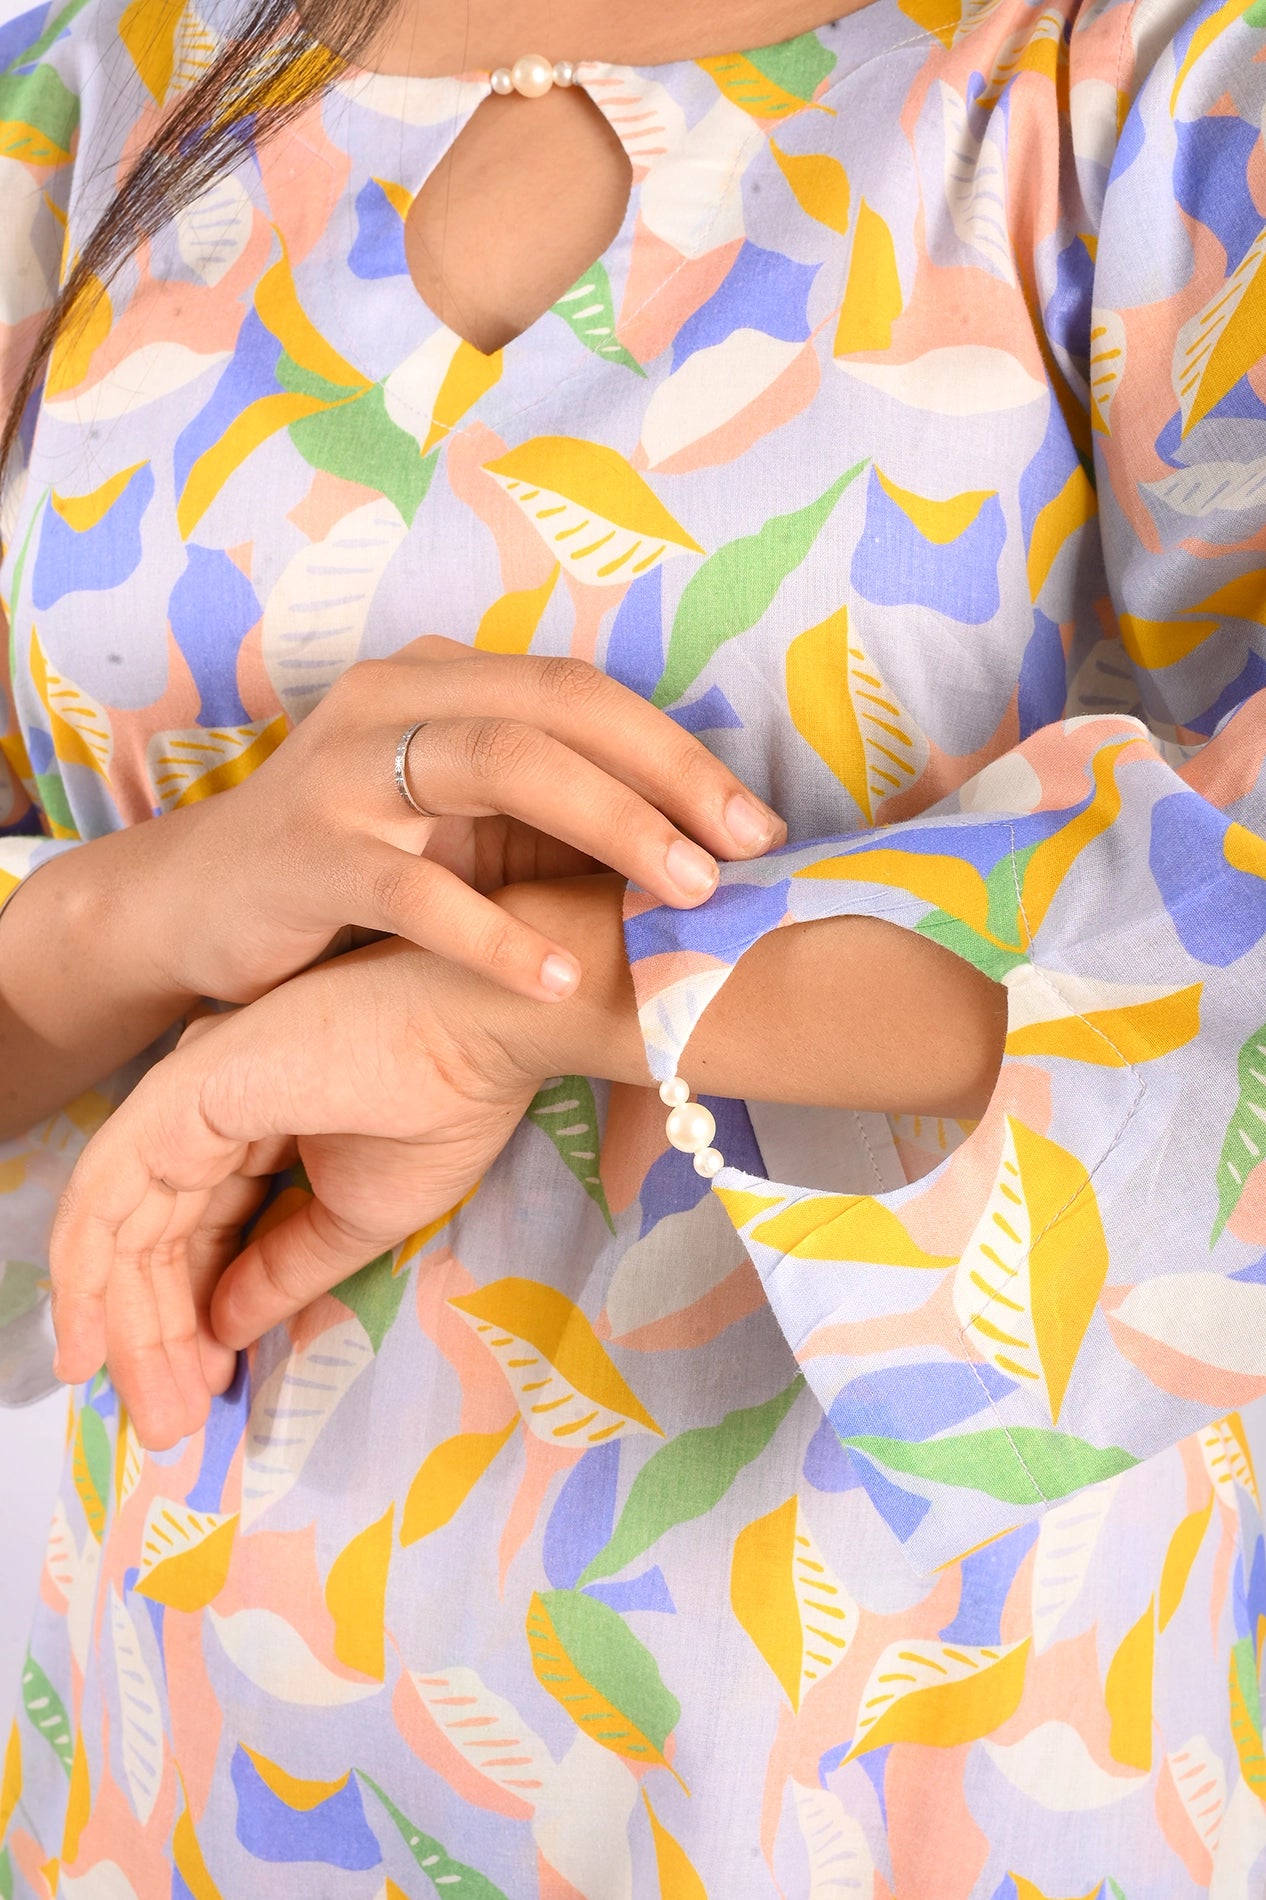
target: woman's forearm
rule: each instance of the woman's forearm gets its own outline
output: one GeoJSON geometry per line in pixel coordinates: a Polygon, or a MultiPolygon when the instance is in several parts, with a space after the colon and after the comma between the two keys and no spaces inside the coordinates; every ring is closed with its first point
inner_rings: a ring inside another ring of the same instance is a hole
{"type": "MultiPolygon", "coordinates": [[[[1000,1068],[1006,1021],[1005,990],[943,947],[882,921],[843,916],[769,932],[743,957],[691,1036],[681,1067],[695,1091],[737,1098],[976,1118],[988,1103],[1000,1068]]],[[[648,1078],[623,942],[620,879],[595,877],[511,887],[498,900],[542,928],[565,929],[585,971],[579,992],[562,1006],[529,1006],[523,1022],[543,1072],[581,1073],[639,1084],[648,1078]]]]}
{"type": "Polygon", "coordinates": [[[178,845],[179,813],[83,845],[44,864],[15,892],[0,915],[0,1141],[14,1138],[134,1057],[189,1009],[196,997],[181,990],[163,968],[160,952],[163,869],[168,851],[178,845]]]}

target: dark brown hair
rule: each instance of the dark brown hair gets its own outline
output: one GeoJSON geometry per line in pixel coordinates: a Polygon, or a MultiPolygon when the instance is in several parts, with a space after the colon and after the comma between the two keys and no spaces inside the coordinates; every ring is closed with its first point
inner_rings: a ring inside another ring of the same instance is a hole
{"type": "Polygon", "coordinates": [[[24,414],[43,380],[59,335],[86,322],[93,303],[137,248],[241,160],[246,144],[257,146],[273,136],[341,74],[383,28],[399,0],[307,0],[301,20],[292,0],[254,0],[207,71],[173,103],[70,267],[54,304],[38,333],[0,435],[0,482],[15,446],[24,414]]]}

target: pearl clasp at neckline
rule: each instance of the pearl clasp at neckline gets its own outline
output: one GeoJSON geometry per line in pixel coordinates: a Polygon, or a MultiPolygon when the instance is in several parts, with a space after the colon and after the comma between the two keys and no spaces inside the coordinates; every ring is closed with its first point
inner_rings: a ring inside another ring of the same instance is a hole
{"type": "Polygon", "coordinates": [[[576,66],[572,61],[551,62],[542,54],[527,54],[517,59],[511,67],[497,67],[490,75],[491,90],[502,97],[515,93],[526,98],[541,98],[555,87],[567,88],[575,84],[576,66]]]}

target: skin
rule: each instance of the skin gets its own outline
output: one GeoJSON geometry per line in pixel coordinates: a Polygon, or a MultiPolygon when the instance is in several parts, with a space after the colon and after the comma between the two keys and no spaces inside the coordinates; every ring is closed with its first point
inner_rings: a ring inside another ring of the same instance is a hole
{"type": "MultiPolygon", "coordinates": [[[[641,1085],[647,1078],[621,936],[622,882],[599,876],[507,888],[497,900],[509,910],[565,929],[582,948],[586,974],[575,996],[558,1010],[498,989],[476,974],[395,939],[343,957],[287,983],[234,1017],[200,1025],[183,1047],[152,1070],[86,1149],[60,1210],[51,1252],[61,1376],[81,1381],[105,1359],[144,1444],[163,1448],[201,1426],[240,1349],[464,1198],[496,1159],[546,1075],[578,1072],[641,1085]],[[236,1227],[259,1198],[259,1182],[289,1154],[293,1135],[315,1198],[239,1254],[236,1227]]],[[[681,1069],[705,1093],[973,1116],[983,1111],[997,1075],[1005,1026],[1002,991],[942,948],[875,919],[840,919],[787,928],[762,939],[739,964],[693,1034],[681,1069]],[[935,1021],[907,1011],[906,997],[936,992],[945,1010],[935,1021]]]]}
{"type": "MultiPolygon", "coordinates": [[[[715,856],[753,856],[782,837],[779,821],[741,843],[725,824],[738,785],[700,747],[686,755],[673,722],[639,705],[614,720],[640,719],[636,764],[610,756],[610,682],[572,664],[563,691],[579,725],[561,740],[606,779],[606,798],[641,798],[630,841],[615,815],[582,837],[546,796],[543,742],[558,742],[557,709],[523,718],[524,679],[448,655],[445,687],[426,653],[391,693],[361,666],[254,778],[200,807],[69,854],[32,877],[5,912],[0,938],[0,1133],[17,1130],[145,1046],[207,992],[247,1002],[233,1018],[203,1025],[145,1080],[84,1152],[53,1239],[54,1309],[64,1378],[82,1380],[106,1360],[146,1444],[166,1445],[199,1426],[241,1347],[458,1200],[497,1155],[544,1076],[575,1071],[635,1084],[647,1081],[620,931],[620,880],[575,874],[608,863],[679,906],[703,900],[665,885],[667,844],[692,839],[715,856]],[[437,834],[406,833],[389,775],[394,737],[438,702],[454,729],[412,768],[415,795],[446,817],[437,834]],[[296,1140],[317,1192],[312,1208],[237,1257],[241,1225],[296,1140]],[[421,849],[448,875],[445,933],[434,943],[435,888],[423,900],[413,860],[421,849]],[[543,957],[558,949],[575,960],[563,1001],[542,984],[543,957]],[[347,927],[394,933],[388,940],[297,971],[348,944],[347,927]],[[453,765],[472,719],[503,735],[453,765]],[[385,805],[345,810],[352,782],[381,786],[385,805]],[[465,882],[492,908],[477,928],[452,885],[465,882]],[[412,895],[407,924],[381,898],[412,895]],[[304,850],[331,834],[340,850],[304,850]]],[[[996,1082],[1005,1030],[1005,994],[946,950],[879,922],[843,918],[783,929],[751,950],[696,1029],[683,1070],[694,1086],[720,1095],[969,1117],[980,1114],[996,1082]]],[[[558,91],[539,101],[489,99],[413,209],[406,240],[422,297],[479,348],[494,349],[537,319],[595,258],[624,214],[629,168],[583,92],[558,91]]],[[[484,70],[527,51],[648,64],[769,43],[822,22],[823,0],[651,0],[634,10],[583,0],[471,0],[466,12],[415,0],[364,62],[388,71],[484,70]]]]}

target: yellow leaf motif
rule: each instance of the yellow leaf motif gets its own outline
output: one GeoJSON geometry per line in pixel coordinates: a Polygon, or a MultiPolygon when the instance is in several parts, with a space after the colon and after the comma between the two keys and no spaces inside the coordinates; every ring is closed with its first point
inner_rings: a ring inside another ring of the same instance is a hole
{"type": "Polygon", "coordinates": [[[1181,410],[1184,436],[1211,412],[1262,357],[1262,338],[1266,333],[1266,229],[1265,225],[1230,275],[1204,307],[1179,330],[1171,371],[1181,410]]]}
{"type": "Polygon", "coordinates": [[[1217,1492],[1229,1508],[1236,1508],[1235,1489],[1237,1484],[1245,1490],[1256,1506],[1260,1502],[1252,1457],[1239,1413],[1233,1413],[1203,1430],[1198,1435],[1204,1463],[1217,1492]]]}
{"type": "Polygon", "coordinates": [[[584,1313],[554,1287],[536,1281],[508,1277],[448,1303],[463,1316],[497,1359],[513,1390],[526,1426],[545,1442],[582,1445],[601,1443],[636,1429],[664,1435],[615,1366],[584,1313]]]}
{"type": "Polygon", "coordinates": [[[847,607],[792,640],[786,660],[788,706],[797,729],[839,779],[871,826],[884,799],[912,783],[925,763],[926,748],[917,729],[854,634],[850,637],[847,607]]]}
{"type": "Polygon", "coordinates": [[[872,1264],[923,1269],[943,1269],[955,1264],[953,1257],[928,1254],[914,1240],[896,1214],[871,1196],[821,1194],[807,1196],[753,1229],[751,1238],[801,1259],[862,1261],[872,1264]]]}
{"type": "Polygon", "coordinates": [[[1096,1197],[1085,1168],[1075,1156],[1011,1116],[1006,1118],[1002,1158],[988,1199],[957,1268],[953,1302],[961,1325],[980,1355],[1008,1376],[1044,1385],[1052,1423],[1057,1422],[1072,1368],[1107,1276],[1108,1258],[1096,1197]]]}
{"type": "Polygon", "coordinates": [[[1211,1517],[1216,1493],[1211,1489],[1207,1503],[1203,1508],[1184,1517],[1173,1533],[1163,1565],[1158,1604],[1158,1628],[1163,1631],[1178,1608],[1211,1517]]]}
{"type": "Polygon", "coordinates": [[[892,326],[903,310],[903,299],[893,239],[886,221],[863,200],[859,209],[845,292],[834,345],[834,355],[887,350],[891,346],[892,326]]]}
{"type": "Polygon", "coordinates": [[[783,1687],[793,1709],[798,1712],[806,1692],[841,1663],[855,1636],[860,1618],[858,1607],[827,1567],[803,1519],[799,1499],[794,1495],[778,1508],[748,1525],[736,1538],[731,1569],[730,1594],[733,1612],[783,1687]]]}
{"type": "Polygon", "coordinates": [[[702,58],[696,62],[712,79],[726,99],[757,120],[782,121],[806,109],[820,110],[835,116],[832,108],[817,105],[793,94],[771,80],[745,55],[722,55],[702,58]]]}
{"type": "Polygon", "coordinates": [[[801,208],[810,216],[841,236],[846,235],[850,220],[850,186],[847,172],[838,159],[826,154],[796,154],[783,152],[771,137],[769,150],[801,208]]]}
{"type": "Polygon", "coordinates": [[[157,103],[166,98],[173,74],[176,36],[183,9],[183,0],[133,0],[119,18],[118,35],[127,50],[140,77],[157,103]]]}
{"type": "Polygon", "coordinates": [[[559,1703],[582,1732],[608,1750],[640,1765],[664,1767],[681,1780],[658,1746],[628,1717],[582,1675],[562,1642],[539,1593],[533,1593],[527,1614],[526,1627],[534,1672],[542,1688],[559,1703]]]}
{"type": "Polygon", "coordinates": [[[207,1868],[187,1804],[176,1823],[172,1838],[172,1857],[175,1868],[193,1900],[222,1900],[221,1895],[207,1868]]]}
{"type": "Polygon", "coordinates": [[[383,384],[385,408],[394,422],[417,440],[423,456],[447,439],[465,415],[501,378],[503,363],[502,351],[486,355],[441,325],[391,372],[383,384]]]}
{"type": "Polygon", "coordinates": [[[108,714],[94,698],[49,667],[37,634],[33,628],[31,639],[30,660],[32,680],[47,715],[55,754],[61,763],[82,765],[103,777],[108,776],[112,755],[112,735],[108,714]]]}
{"type": "Polygon", "coordinates": [[[1105,308],[1095,311],[1090,333],[1089,384],[1090,389],[1092,430],[1104,434],[1111,434],[1111,410],[1125,368],[1126,354],[1126,335],[1123,321],[1117,312],[1105,308]]]}
{"type": "Polygon", "coordinates": [[[384,1624],[386,1592],[391,1555],[394,1509],[392,1504],[380,1518],[351,1539],[334,1561],[326,1579],[325,1600],[334,1622],[334,1653],[348,1667],[382,1682],[385,1676],[385,1645],[384,1624]]]}
{"type": "Polygon", "coordinates": [[[350,395],[365,393],[373,384],[329,343],[303,309],[293,278],[285,243],[277,232],[282,255],[262,276],[254,292],[255,313],[297,366],[350,395]]]}
{"type": "Polygon", "coordinates": [[[552,596],[560,569],[557,563],[541,586],[507,593],[494,602],[483,615],[473,644],[477,650],[506,654],[525,654],[529,651],[538,626],[552,596]]]}
{"type": "Polygon", "coordinates": [[[1192,1042],[1200,1030],[1201,983],[1177,991],[1091,982],[1062,973],[1040,974],[1026,963],[1008,974],[1009,1014],[1006,1054],[1014,1058],[1055,1057],[1120,1069],[1156,1059],[1192,1042]]]}
{"type": "Polygon", "coordinates": [[[1020,1703],[1031,1638],[1001,1647],[947,1644],[931,1640],[889,1645],[877,1660],[861,1696],[857,1735],[846,1761],[854,1760],[876,1748],[901,1740],[946,1748],[982,1738],[1010,1718],[1020,1703]]]}
{"type": "Polygon", "coordinates": [[[51,400],[78,387],[87,377],[93,356],[113,328],[113,309],[107,290],[99,278],[91,274],[75,298],[60,327],[50,360],[45,386],[45,398],[51,400]]]}
{"type": "Polygon", "coordinates": [[[114,1461],[114,1488],[116,1512],[121,1509],[134,1490],[140,1478],[143,1456],[137,1436],[126,1408],[120,1402],[114,1461]]]}
{"type": "Polygon", "coordinates": [[[500,1431],[482,1433],[470,1432],[454,1435],[432,1449],[415,1475],[405,1501],[400,1534],[402,1547],[415,1543],[448,1523],[521,1422],[516,1414],[500,1431]]]}
{"type": "Polygon", "coordinates": [[[10,1820],[20,1798],[23,1782],[20,1732],[16,1718],[12,1723],[4,1757],[3,1773],[0,1777],[0,1844],[4,1841],[10,1820]]]}
{"type": "Polygon", "coordinates": [[[703,553],[625,458],[606,446],[564,437],[541,437],[530,440],[483,466],[516,503],[552,553],[578,579],[590,585],[621,585],[681,553],[703,553]]]}
{"type": "MultiPolygon", "coordinates": [[[[76,1735],[67,1805],[64,1821],[60,1859],[63,1864],[73,1864],[78,1856],[80,1839],[91,1810],[91,1787],[88,1763],[82,1732],[76,1735]]],[[[4,1830],[0,1826],[0,1837],[4,1830]]]]}
{"type": "Polygon", "coordinates": [[[1115,1653],[1106,1673],[1104,1697],[1110,1719],[1109,1750],[1116,1761],[1148,1773],[1152,1764],[1152,1693],[1155,1635],[1154,1598],[1124,1637],[1115,1653]]]}
{"type": "Polygon", "coordinates": [[[232,475],[263,442],[295,422],[331,407],[319,398],[288,391],[260,398],[241,410],[224,434],[194,462],[185,480],[177,508],[177,525],[183,540],[190,540],[194,529],[232,475]]]}
{"type": "Polygon", "coordinates": [[[191,728],[157,733],[150,739],[146,752],[146,767],[158,806],[165,812],[186,807],[243,781],[280,745],[290,726],[285,714],[231,728],[191,728]]]}
{"type": "Polygon", "coordinates": [[[172,1608],[188,1612],[201,1610],[214,1600],[226,1582],[238,1520],[237,1516],[195,1512],[185,1504],[159,1497],[150,1505],[142,1537],[140,1575],[135,1587],[138,1593],[172,1608]]]}
{"type": "Polygon", "coordinates": [[[650,1824],[655,1851],[660,1900],[708,1900],[705,1886],[685,1851],[659,1820],[644,1786],[642,1796],[650,1824]]]}
{"type": "Polygon", "coordinates": [[[1058,557],[1073,535],[1097,514],[1097,499],[1094,487],[1078,463],[1056,496],[1045,504],[1034,521],[1029,541],[1027,560],[1027,573],[1031,600],[1036,604],[1058,557]]]}
{"type": "Polygon", "coordinates": [[[339,1793],[349,1782],[351,1771],[347,1771],[332,1781],[322,1781],[297,1778],[241,1741],[242,1749],[267,1787],[287,1806],[298,1812],[309,1812],[339,1793]]]}

